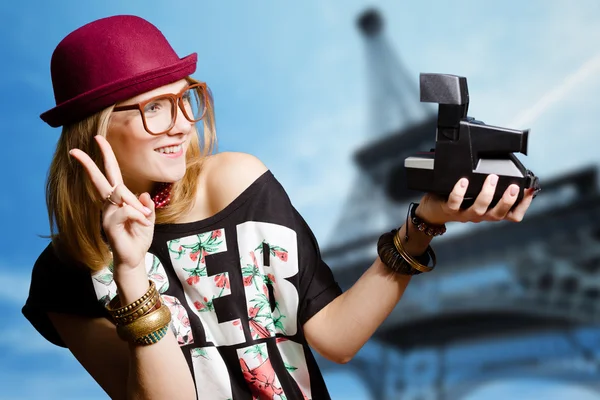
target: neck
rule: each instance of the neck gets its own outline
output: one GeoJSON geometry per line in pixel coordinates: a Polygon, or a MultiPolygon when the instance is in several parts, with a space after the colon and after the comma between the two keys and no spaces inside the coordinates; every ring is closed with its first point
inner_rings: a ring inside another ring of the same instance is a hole
{"type": "Polygon", "coordinates": [[[133,193],[138,197],[142,194],[147,192],[152,196],[153,192],[158,185],[158,183],[149,180],[129,179],[125,176],[123,176],[123,180],[126,187],[133,193]]]}
{"type": "Polygon", "coordinates": [[[143,193],[149,193],[157,209],[164,207],[169,204],[172,185],[171,183],[166,183],[154,182],[150,181],[144,182],[137,181],[134,183],[129,184],[125,183],[128,188],[138,197],[143,193]]]}

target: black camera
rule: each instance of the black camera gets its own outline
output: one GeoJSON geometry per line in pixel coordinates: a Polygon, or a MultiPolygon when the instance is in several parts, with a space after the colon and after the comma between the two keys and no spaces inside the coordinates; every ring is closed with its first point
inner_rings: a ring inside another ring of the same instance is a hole
{"type": "Polygon", "coordinates": [[[405,165],[408,189],[440,195],[447,199],[455,184],[463,177],[469,179],[469,185],[461,208],[466,208],[473,204],[489,174],[495,174],[499,176],[494,198],[490,206],[496,205],[509,185],[516,184],[521,188],[515,205],[521,201],[527,188],[535,188],[536,194],[540,189],[539,179],[519,161],[513,153],[518,152],[527,155],[529,130],[516,130],[487,125],[468,116],[469,96],[466,78],[454,75],[421,73],[420,78],[420,102],[439,103],[435,148],[428,152],[418,153],[405,159],[405,165]]]}

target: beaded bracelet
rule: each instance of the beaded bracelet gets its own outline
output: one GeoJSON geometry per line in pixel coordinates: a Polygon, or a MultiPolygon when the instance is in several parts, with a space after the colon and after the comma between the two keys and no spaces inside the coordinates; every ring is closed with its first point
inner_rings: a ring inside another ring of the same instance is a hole
{"type": "MultiPolygon", "coordinates": [[[[427,223],[416,215],[416,210],[419,204],[414,202],[410,204],[409,212],[407,214],[407,223],[410,215],[410,220],[415,226],[418,230],[424,233],[428,236],[434,237],[443,235],[446,231],[446,227],[445,224],[441,225],[433,225],[427,223]]],[[[408,236],[405,237],[407,241],[408,236]]],[[[408,235],[408,230],[406,234],[408,235]]]]}
{"type": "Polygon", "coordinates": [[[160,295],[156,291],[152,296],[146,300],[128,314],[113,318],[114,323],[118,326],[123,325],[130,323],[143,316],[149,313],[159,306],[160,306],[160,295]]]}
{"type": "Polygon", "coordinates": [[[120,338],[126,341],[138,344],[150,344],[155,343],[165,335],[160,333],[163,329],[168,328],[171,321],[171,313],[168,307],[164,305],[161,300],[159,308],[145,315],[126,325],[117,326],[117,333],[120,338]],[[147,340],[145,340],[151,338],[156,338],[154,342],[147,340]]]}
{"type": "Polygon", "coordinates": [[[156,295],[157,295],[156,287],[153,280],[149,280],[149,287],[145,294],[135,301],[129,304],[124,306],[120,306],[120,299],[118,295],[114,297],[106,307],[110,314],[113,320],[120,318],[130,314],[147,304],[149,299],[156,295]]]}
{"type": "Polygon", "coordinates": [[[121,326],[129,324],[146,315],[147,315],[161,307],[160,298],[158,293],[155,298],[157,300],[153,304],[149,304],[148,307],[144,307],[144,309],[139,311],[140,312],[136,314],[122,319],[118,319],[114,321],[116,326],[121,326]]]}
{"type": "Polygon", "coordinates": [[[155,331],[147,335],[139,337],[135,339],[134,343],[138,345],[149,345],[154,344],[161,340],[167,333],[169,328],[168,324],[162,328],[155,331]]]}

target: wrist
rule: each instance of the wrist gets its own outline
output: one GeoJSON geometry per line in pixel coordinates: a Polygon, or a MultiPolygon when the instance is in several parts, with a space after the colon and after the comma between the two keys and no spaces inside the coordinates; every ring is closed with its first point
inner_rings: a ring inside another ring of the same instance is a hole
{"type": "Polygon", "coordinates": [[[413,227],[419,231],[427,235],[432,237],[439,236],[443,235],[446,231],[445,221],[441,221],[438,219],[433,218],[429,216],[420,209],[420,204],[416,204],[416,207],[413,203],[409,211],[409,220],[413,227]]]}
{"type": "Polygon", "coordinates": [[[117,287],[117,294],[119,295],[122,305],[126,305],[140,298],[149,288],[149,280],[144,263],[141,264],[133,268],[129,266],[119,265],[115,265],[113,277],[117,287]]]}
{"type": "Polygon", "coordinates": [[[415,209],[414,211],[414,215],[419,219],[428,225],[435,226],[439,226],[443,225],[448,222],[444,220],[443,220],[438,217],[437,218],[433,216],[426,212],[420,204],[418,204],[415,209]]]}

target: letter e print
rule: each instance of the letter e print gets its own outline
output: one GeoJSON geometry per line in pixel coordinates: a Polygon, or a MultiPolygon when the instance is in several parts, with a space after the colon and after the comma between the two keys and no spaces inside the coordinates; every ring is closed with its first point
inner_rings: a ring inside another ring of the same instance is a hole
{"type": "Polygon", "coordinates": [[[189,306],[199,318],[205,331],[207,341],[213,342],[215,346],[233,345],[245,342],[244,334],[239,319],[219,323],[213,303],[214,299],[231,295],[229,276],[227,272],[211,275],[207,274],[207,261],[211,255],[227,251],[224,228],[212,231],[168,241],[169,254],[175,271],[182,284],[186,299],[189,306]]]}

